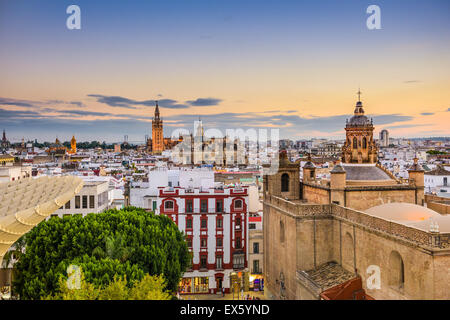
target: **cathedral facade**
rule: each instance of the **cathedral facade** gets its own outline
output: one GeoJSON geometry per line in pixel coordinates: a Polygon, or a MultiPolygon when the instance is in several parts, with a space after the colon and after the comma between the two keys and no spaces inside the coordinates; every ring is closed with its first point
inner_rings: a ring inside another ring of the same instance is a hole
{"type": "Polygon", "coordinates": [[[362,103],[358,101],[354,116],[346,125],[347,141],[344,147],[342,163],[337,163],[330,172],[329,178],[321,179],[316,176],[314,163],[309,159],[303,167],[300,181],[300,163],[291,163],[284,152],[280,153],[278,173],[264,176],[264,219],[263,223],[264,243],[264,264],[265,294],[269,299],[297,299],[301,300],[320,299],[352,299],[359,300],[382,299],[450,299],[450,217],[441,215],[423,206],[424,190],[424,172],[417,159],[409,169],[409,179],[405,181],[398,180],[384,168],[376,163],[376,147],[373,141],[373,124],[364,115],[362,103]]]}

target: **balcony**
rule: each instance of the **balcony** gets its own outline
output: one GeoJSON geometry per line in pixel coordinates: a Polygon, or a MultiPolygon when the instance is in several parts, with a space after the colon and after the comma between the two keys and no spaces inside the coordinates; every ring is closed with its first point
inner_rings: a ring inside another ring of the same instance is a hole
{"type": "Polygon", "coordinates": [[[245,267],[245,254],[242,250],[238,250],[240,251],[234,253],[233,256],[233,269],[238,270],[244,269],[245,267]]]}

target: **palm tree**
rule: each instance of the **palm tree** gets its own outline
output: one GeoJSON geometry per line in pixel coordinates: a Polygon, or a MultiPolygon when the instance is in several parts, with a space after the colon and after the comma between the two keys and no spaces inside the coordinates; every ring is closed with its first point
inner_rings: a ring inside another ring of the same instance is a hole
{"type": "Polygon", "coordinates": [[[101,258],[109,257],[109,258],[118,260],[124,262],[129,258],[132,252],[132,248],[127,246],[124,238],[122,234],[116,232],[116,236],[108,236],[105,241],[105,251],[101,247],[97,247],[92,251],[92,255],[101,258]]]}
{"type": "Polygon", "coordinates": [[[26,246],[26,243],[25,236],[23,236],[17,240],[5,254],[3,258],[2,267],[4,268],[8,268],[11,262],[15,263],[19,261],[22,256],[24,255],[24,251],[26,246]]]}

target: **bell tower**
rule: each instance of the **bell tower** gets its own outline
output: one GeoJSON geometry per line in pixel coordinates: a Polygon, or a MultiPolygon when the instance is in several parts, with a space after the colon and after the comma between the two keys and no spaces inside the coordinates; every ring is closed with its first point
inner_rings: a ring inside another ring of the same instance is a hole
{"type": "Polygon", "coordinates": [[[347,122],[345,127],[346,133],[346,140],[342,150],[342,156],[343,163],[355,163],[359,164],[368,163],[376,163],[378,159],[378,149],[373,138],[373,132],[374,130],[373,121],[366,116],[365,117],[363,105],[360,99],[361,93],[359,89],[358,94],[358,100],[355,107],[354,114],[347,122]]]}
{"type": "Polygon", "coordinates": [[[152,153],[155,154],[161,154],[164,149],[163,138],[163,122],[161,118],[160,117],[160,113],[158,105],[158,101],[156,101],[155,113],[154,117],[152,121],[152,153]]]}

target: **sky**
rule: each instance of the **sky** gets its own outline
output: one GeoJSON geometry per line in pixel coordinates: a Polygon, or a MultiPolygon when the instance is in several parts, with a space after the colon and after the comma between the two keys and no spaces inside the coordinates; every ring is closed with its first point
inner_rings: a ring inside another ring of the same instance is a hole
{"type": "Polygon", "coordinates": [[[165,136],[170,136],[173,129],[193,130],[195,120],[201,118],[206,129],[279,129],[281,139],[344,138],[345,119],[351,117],[357,98],[356,92],[361,88],[365,114],[374,119],[376,137],[383,128],[389,130],[391,137],[409,137],[450,136],[450,0],[341,0],[252,1],[244,0],[150,0],[143,1],[55,0],[0,0],[0,130],[4,128],[10,141],[31,140],[54,141],[56,137],[67,142],[74,134],[78,141],[95,140],[118,143],[127,134],[130,141],[144,141],[145,134],[151,136],[151,122],[154,112],[155,100],[159,101],[165,136]],[[68,5],[79,5],[81,12],[81,30],[69,30],[66,25],[68,5]],[[368,5],[378,5],[381,10],[381,30],[369,30],[366,25],[368,5]]]}

